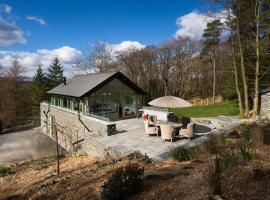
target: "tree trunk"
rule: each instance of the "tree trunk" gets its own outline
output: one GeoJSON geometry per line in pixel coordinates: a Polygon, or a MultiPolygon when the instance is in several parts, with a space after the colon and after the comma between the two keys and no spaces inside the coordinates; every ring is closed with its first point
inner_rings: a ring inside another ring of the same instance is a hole
{"type": "Polygon", "coordinates": [[[259,29],[260,11],[260,2],[257,0],[256,3],[255,9],[256,25],[256,60],[255,78],[255,93],[254,98],[253,115],[254,117],[258,115],[259,113],[259,75],[260,65],[259,61],[260,57],[259,50],[259,29]]]}
{"type": "Polygon", "coordinates": [[[239,87],[238,73],[237,68],[235,57],[235,55],[234,42],[232,38],[231,42],[232,40],[232,56],[234,69],[235,81],[235,86],[238,98],[239,106],[239,111],[241,116],[243,116],[243,110],[242,97],[239,87]]]}
{"type": "MultiPolygon", "coordinates": [[[[249,100],[248,87],[246,74],[245,67],[243,51],[241,39],[240,32],[239,20],[239,16],[236,17],[237,33],[238,43],[239,47],[241,66],[242,78],[244,90],[244,94],[245,110],[245,114],[248,118],[250,116],[249,111],[249,100]]],[[[238,8],[239,9],[240,11],[240,8],[238,8]]],[[[237,6],[239,7],[239,5],[237,6]]]]}
{"type": "Polygon", "coordinates": [[[213,104],[215,104],[216,89],[216,54],[214,49],[213,56],[213,104]]]}

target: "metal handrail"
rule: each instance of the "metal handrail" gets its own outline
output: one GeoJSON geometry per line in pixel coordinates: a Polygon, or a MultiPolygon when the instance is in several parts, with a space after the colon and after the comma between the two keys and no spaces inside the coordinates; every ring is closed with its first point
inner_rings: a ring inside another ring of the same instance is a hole
{"type": "Polygon", "coordinates": [[[163,111],[168,112],[169,111],[168,108],[164,108],[151,106],[143,106],[143,109],[146,109],[158,111],[163,111]]]}
{"type": "Polygon", "coordinates": [[[101,116],[99,116],[94,114],[86,113],[88,114],[84,114],[84,115],[97,119],[108,122],[110,121],[109,118],[101,116]]]}

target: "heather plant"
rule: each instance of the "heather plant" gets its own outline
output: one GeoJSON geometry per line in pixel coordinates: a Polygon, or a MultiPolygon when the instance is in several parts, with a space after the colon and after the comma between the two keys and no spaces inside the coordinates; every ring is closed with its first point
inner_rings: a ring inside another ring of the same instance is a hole
{"type": "Polygon", "coordinates": [[[138,166],[140,165],[137,164],[129,164],[125,166],[118,169],[112,173],[108,179],[102,186],[101,195],[102,199],[107,200],[115,200],[122,199],[130,194],[133,194],[139,191],[141,185],[142,179],[142,177],[144,173],[144,168],[138,166]]]}
{"type": "Polygon", "coordinates": [[[172,149],[171,152],[172,154],[171,155],[173,160],[181,162],[183,161],[187,161],[190,160],[190,156],[189,153],[190,155],[189,151],[183,148],[174,148],[176,149],[172,149]]]}

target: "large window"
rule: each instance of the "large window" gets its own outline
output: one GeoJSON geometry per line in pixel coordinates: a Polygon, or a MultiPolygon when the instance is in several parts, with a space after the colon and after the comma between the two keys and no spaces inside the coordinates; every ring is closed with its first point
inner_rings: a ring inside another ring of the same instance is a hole
{"type": "Polygon", "coordinates": [[[124,104],[123,108],[124,116],[125,117],[127,117],[136,115],[137,111],[136,106],[136,96],[124,96],[124,100],[123,98],[124,104]]]}

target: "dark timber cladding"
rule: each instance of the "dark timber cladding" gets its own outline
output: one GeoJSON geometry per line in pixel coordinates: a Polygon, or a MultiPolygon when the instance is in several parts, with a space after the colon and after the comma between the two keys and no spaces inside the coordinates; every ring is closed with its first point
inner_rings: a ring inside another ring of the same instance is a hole
{"type": "Polygon", "coordinates": [[[65,86],[64,83],[63,83],[49,91],[46,93],[53,95],[59,95],[63,96],[79,98],[81,99],[85,97],[90,95],[107,84],[114,79],[118,79],[136,92],[142,95],[143,95],[147,94],[139,87],[124,75],[121,72],[117,71],[119,72],[97,73],[90,74],[84,75],[77,75],[72,78],[67,80],[65,86]]]}

